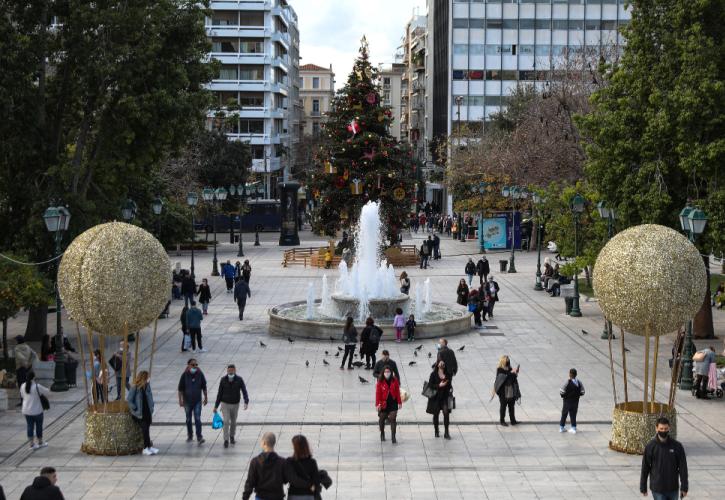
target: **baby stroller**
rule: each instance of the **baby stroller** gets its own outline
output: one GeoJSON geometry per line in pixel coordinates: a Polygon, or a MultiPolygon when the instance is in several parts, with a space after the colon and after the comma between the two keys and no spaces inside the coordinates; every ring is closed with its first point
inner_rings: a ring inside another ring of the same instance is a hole
{"type": "MultiPolygon", "coordinates": [[[[705,395],[710,398],[714,397],[720,399],[722,399],[725,393],[725,369],[718,370],[714,362],[710,364],[708,372],[708,386],[705,395]]],[[[693,398],[696,394],[696,388],[693,384],[692,392],[693,398]]],[[[695,380],[697,375],[694,366],[693,369],[693,380],[695,380]]]]}

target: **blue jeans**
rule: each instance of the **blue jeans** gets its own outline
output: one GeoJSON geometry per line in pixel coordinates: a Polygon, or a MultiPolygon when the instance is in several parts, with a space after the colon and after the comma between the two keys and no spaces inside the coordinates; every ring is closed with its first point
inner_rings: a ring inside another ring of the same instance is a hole
{"type": "Polygon", "coordinates": [[[39,441],[42,441],[43,431],[43,418],[45,414],[41,413],[37,415],[25,415],[27,426],[27,434],[28,440],[32,440],[34,436],[34,430],[35,432],[35,437],[37,437],[39,441]]]}
{"type": "Polygon", "coordinates": [[[184,302],[186,307],[188,307],[190,302],[193,302],[194,300],[194,293],[192,292],[193,293],[188,293],[184,294],[184,302]]]}
{"type": "Polygon", "coordinates": [[[184,406],[186,416],[187,436],[191,438],[193,436],[192,431],[192,410],[195,423],[195,428],[197,440],[202,439],[202,432],[201,415],[202,405],[201,400],[192,406],[188,404],[184,406]]]}
{"type": "Polygon", "coordinates": [[[656,500],[678,500],[679,498],[679,492],[680,491],[676,490],[675,491],[667,493],[652,492],[653,499],[656,500]]]}

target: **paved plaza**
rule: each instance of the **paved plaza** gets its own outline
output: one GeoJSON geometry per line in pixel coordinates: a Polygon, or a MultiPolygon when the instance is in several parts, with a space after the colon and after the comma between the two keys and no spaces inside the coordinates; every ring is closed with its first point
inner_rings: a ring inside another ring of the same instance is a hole
{"type": "MultiPolygon", "coordinates": [[[[453,383],[458,408],[452,413],[451,440],[436,439],[420,391],[429,374],[428,352],[435,356],[434,340],[425,341],[419,358],[408,343],[395,344],[386,330],[381,347],[388,349],[401,370],[401,385],[413,395],[399,413],[398,445],[379,442],[372,384],[362,384],[357,376],[372,380],[371,371],[340,371],[336,343],[299,340],[293,343],[267,335],[267,310],[274,305],[306,298],[307,284],[335,271],[281,266],[282,250],[269,233],[258,248],[247,244],[245,252],[252,265],[251,292],[243,322],[237,321],[236,306],[219,278],[209,278],[214,298],[202,325],[204,346],[210,351],[196,356],[209,382],[209,404],[203,409],[205,444],[187,443],[183,411],[177,403],[176,384],[189,356],[180,352],[181,336],[178,318],[183,301],[173,301],[170,318],[159,321],[159,334],[151,379],[156,407],[151,436],[160,453],[156,456],[102,457],[81,454],[85,402],[82,384],[66,393],[54,394],[45,420],[47,448],[31,452],[25,442],[25,422],[18,409],[0,413],[0,481],[9,499],[16,500],[42,466],[57,467],[62,491],[67,499],[241,499],[249,459],[260,452],[258,442],[264,431],[277,433],[279,454],[291,455],[291,437],[299,433],[307,435],[320,468],[326,469],[335,483],[321,496],[325,499],[583,499],[617,499],[642,498],[639,490],[640,458],[608,450],[613,400],[607,342],[599,338],[604,323],[596,303],[582,300],[582,319],[565,316],[563,299],[533,291],[536,253],[517,254],[517,274],[497,274],[500,253],[488,256],[501,290],[494,318],[482,328],[449,340],[458,357],[459,372],[453,383]],[[210,425],[218,381],[232,361],[249,388],[250,408],[240,412],[237,445],[224,450],[222,434],[210,425]],[[501,354],[510,354],[514,365],[521,364],[522,405],[516,407],[520,427],[498,427],[498,399],[489,400],[497,361],[501,354]],[[578,435],[557,432],[561,401],[558,390],[570,367],[576,367],[588,391],[580,404],[578,435]]],[[[701,401],[682,391],[678,393],[678,437],[687,451],[690,476],[690,498],[722,498],[725,481],[725,400],[701,401]]],[[[413,284],[430,276],[434,301],[455,303],[455,291],[469,254],[476,255],[477,245],[442,239],[443,258],[426,271],[408,267],[413,284]]],[[[630,395],[640,396],[642,388],[643,339],[627,335],[630,395]]],[[[667,400],[671,336],[662,340],[659,359],[658,400],[667,400]]],[[[211,270],[211,252],[201,252],[196,259],[197,282],[211,270]]],[[[147,329],[140,337],[143,367],[149,363],[151,334],[147,329]]],[[[235,249],[228,244],[220,246],[220,260],[237,260],[235,249]]],[[[724,332],[725,313],[715,311],[716,332],[724,332]]],[[[171,255],[171,261],[188,268],[189,255],[171,255]]],[[[306,231],[302,246],[324,244],[306,231]]],[[[407,237],[405,243],[420,243],[421,234],[407,237]]],[[[75,326],[67,324],[66,332],[75,332],[75,326]]],[[[620,350],[618,331],[614,349],[620,350]]]]}

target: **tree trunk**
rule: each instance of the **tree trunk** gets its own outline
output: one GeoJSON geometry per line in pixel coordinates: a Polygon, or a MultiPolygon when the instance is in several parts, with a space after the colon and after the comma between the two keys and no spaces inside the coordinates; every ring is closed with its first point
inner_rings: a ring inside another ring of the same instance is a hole
{"type": "Polygon", "coordinates": [[[2,321],[2,337],[3,351],[3,355],[6,365],[9,360],[9,354],[7,342],[8,342],[7,337],[7,322],[9,321],[5,317],[2,321]]]}
{"type": "Polygon", "coordinates": [[[710,282],[709,261],[709,255],[702,255],[705,264],[706,272],[707,292],[704,298],[702,306],[694,318],[693,325],[693,337],[700,339],[714,339],[714,334],[713,319],[712,315],[710,282]]]}
{"type": "Polygon", "coordinates": [[[29,308],[28,316],[28,320],[25,333],[25,337],[26,341],[41,341],[44,335],[47,334],[47,324],[48,306],[44,305],[39,307],[33,307],[29,308]]]}

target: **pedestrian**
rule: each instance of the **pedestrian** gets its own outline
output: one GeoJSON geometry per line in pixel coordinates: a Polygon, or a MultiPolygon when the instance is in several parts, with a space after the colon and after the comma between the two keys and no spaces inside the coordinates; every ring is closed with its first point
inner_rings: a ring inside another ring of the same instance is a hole
{"type": "Polygon", "coordinates": [[[344,369],[345,362],[347,361],[349,370],[353,369],[352,364],[356,345],[358,340],[357,337],[358,333],[354,325],[354,321],[352,317],[348,315],[343,331],[343,342],[345,346],[345,349],[340,369],[344,369]]]}
{"type": "Polygon", "coordinates": [[[467,263],[465,267],[465,273],[468,279],[468,284],[469,288],[472,284],[472,280],[475,273],[476,275],[476,266],[473,261],[472,258],[469,258],[467,263]]]}
{"type": "Polygon", "coordinates": [[[481,317],[481,313],[479,292],[476,288],[472,288],[469,294],[468,303],[468,310],[473,313],[475,326],[480,327],[482,326],[481,317]]]}
{"type": "Polygon", "coordinates": [[[407,295],[409,294],[410,287],[411,285],[410,280],[407,274],[407,272],[403,271],[400,276],[400,292],[407,295]]]}
{"type": "Polygon", "coordinates": [[[244,400],[244,410],[248,410],[249,399],[246,387],[244,381],[240,376],[236,374],[236,368],[234,364],[227,365],[227,374],[221,378],[214,407],[214,414],[220,407],[222,412],[223,426],[224,448],[228,448],[230,443],[235,445],[235,435],[239,406],[242,396],[244,400]]]}
{"type": "Polygon", "coordinates": [[[687,496],[689,488],[687,463],[684,448],[681,443],[677,441],[669,435],[670,429],[669,420],[665,417],[658,417],[656,424],[656,436],[646,445],[642,460],[640,483],[640,491],[643,496],[647,496],[647,479],[649,475],[649,486],[655,500],[676,500],[687,496]]]}
{"type": "Polygon", "coordinates": [[[208,351],[202,347],[202,338],[201,323],[203,320],[203,314],[196,305],[196,302],[192,301],[186,315],[187,321],[187,326],[191,340],[192,352],[196,352],[203,353],[208,351]],[[196,347],[198,343],[198,352],[196,347]]]}
{"type": "Polygon", "coordinates": [[[313,500],[321,498],[320,494],[321,490],[321,481],[320,474],[316,460],[313,458],[308,441],[304,435],[296,435],[292,438],[293,452],[293,456],[286,459],[285,468],[285,475],[290,485],[288,491],[288,500],[313,500]]]}
{"type": "Polygon", "coordinates": [[[434,392],[428,399],[426,412],[433,415],[433,421],[435,437],[439,437],[439,421],[440,413],[443,412],[444,428],[444,438],[450,440],[451,438],[449,431],[450,413],[452,410],[452,383],[453,373],[443,359],[439,359],[434,366],[428,381],[428,387],[434,392]]]}
{"type": "Polygon", "coordinates": [[[329,269],[331,268],[332,260],[332,254],[329,248],[327,250],[324,255],[325,269],[329,269]]]}
{"type": "Polygon", "coordinates": [[[479,278],[479,286],[483,286],[485,282],[486,284],[488,274],[490,273],[490,266],[487,259],[484,255],[481,259],[479,259],[476,265],[476,271],[479,278]]]}
{"type": "Polygon", "coordinates": [[[242,277],[241,262],[237,260],[234,266],[235,272],[235,278],[234,282],[236,283],[242,277]]]}
{"type": "Polygon", "coordinates": [[[234,285],[236,270],[229,260],[222,266],[221,274],[225,280],[227,293],[232,293],[234,285]]]}
{"type": "Polygon", "coordinates": [[[249,262],[249,260],[245,260],[243,265],[241,269],[242,277],[243,280],[248,284],[250,284],[252,268],[249,262]]]}
{"type": "Polygon", "coordinates": [[[180,318],[182,337],[181,352],[186,352],[190,346],[190,336],[188,329],[187,318],[187,314],[189,309],[187,305],[184,305],[181,311],[180,318]],[[189,339],[187,342],[187,335],[189,339]]]}
{"type": "Polygon", "coordinates": [[[286,461],[277,455],[274,450],[276,439],[274,433],[266,432],[262,437],[261,441],[262,453],[255,457],[250,462],[248,472],[242,496],[242,500],[249,500],[253,491],[256,493],[256,499],[261,500],[280,500],[284,499],[284,484],[288,482],[286,475],[286,461]]]}
{"type": "Polygon", "coordinates": [[[441,259],[440,246],[440,238],[438,234],[434,234],[433,237],[433,252],[434,260],[439,260],[441,259]]]}
{"type": "Polygon", "coordinates": [[[574,367],[569,370],[569,377],[560,389],[560,394],[563,400],[562,413],[560,421],[560,433],[566,432],[566,423],[567,415],[569,416],[571,425],[569,432],[573,434],[577,434],[577,428],[576,419],[578,410],[579,398],[585,394],[585,389],[583,384],[577,377],[577,371],[574,367]]]}
{"type": "Polygon", "coordinates": [[[57,471],[52,467],[43,467],[40,472],[40,475],[34,479],[32,485],[26,487],[19,500],[64,500],[64,497],[60,489],[56,484],[58,480],[57,471]]]}
{"type": "Polygon", "coordinates": [[[465,281],[465,279],[461,279],[458,286],[457,291],[457,298],[456,302],[461,305],[467,306],[468,299],[469,293],[469,289],[465,281]]]}
{"type": "Polygon", "coordinates": [[[185,306],[188,306],[190,302],[193,302],[196,291],[197,286],[194,279],[190,275],[185,273],[185,275],[182,281],[181,292],[184,298],[184,302],[185,306]]]}
{"type": "Polygon", "coordinates": [[[43,441],[43,424],[45,408],[41,397],[47,398],[50,394],[49,389],[35,382],[35,375],[33,371],[29,371],[26,375],[26,380],[20,387],[20,394],[22,401],[21,413],[25,416],[27,427],[27,435],[29,443],[31,449],[35,450],[47,446],[47,443],[43,441]]]}
{"type": "Polygon", "coordinates": [[[451,377],[456,376],[458,367],[456,357],[454,351],[448,347],[448,341],[444,338],[440,338],[438,343],[436,346],[438,351],[436,359],[436,364],[432,365],[435,367],[438,361],[443,360],[451,377]]]}
{"type": "Polygon", "coordinates": [[[414,315],[410,314],[407,322],[406,323],[407,341],[411,342],[415,340],[415,333],[416,323],[414,315]]]}
{"type": "Polygon", "coordinates": [[[505,421],[506,408],[508,409],[511,425],[519,424],[515,417],[515,401],[519,398],[517,376],[520,368],[512,369],[509,356],[503,355],[500,359],[497,368],[494,386],[494,393],[499,396],[500,408],[500,425],[505,426],[509,426],[505,421]]]}
{"type": "MultiPolygon", "coordinates": [[[[114,371],[116,382],[116,389],[117,395],[116,400],[120,400],[121,396],[121,391],[123,374],[124,342],[120,340],[119,344],[119,348],[112,356],[109,361],[109,364],[114,371]]],[[[127,391],[130,387],[129,382],[130,379],[131,369],[133,365],[133,355],[130,349],[126,354],[126,366],[124,383],[127,391]]]]}
{"type": "Polygon", "coordinates": [[[393,323],[396,335],[396,342],[398,343],[401,341],[402,333],[406,323],[405,317],[403,316],[403,312],[402,308],[396,308],[393,323]]]}
{"type": "Polygon", "coordinates": [[[373,377],[377,379],[381,376],[385,367],[390,367],[397,380],[400,381],[400,374],[399,374],[396,362],[390,358],[389,350],[383,350],[381,354],[381,359],[376,362],[373,371],[373,377]]]}
{"type": "Polygon", "coordinates": [[[20,387],[26,380],[28,372],[32,370],[33,362],[38,359],[38,357],[34,350],[27,344],[25,342],[24,336],[19,335],[14,338],[17,344],[14,349],[15,363],[16,368],[15,372],[16,374],[17,386],[20,387]]]}
{"type": "Polygon", "coordinates": [[[693,356],[693,360],[697,357],[702,359],[694,362],[696,375],[695,381],[696,398],[701,399],[710,399],[708,396],[708,385],[710,364],[715,362],[716,357],[714,347],[710,346],[704,349],[699,351],[693,356]]]}
{"type": "Polygon", "coordinates": [[[108,368],[104,359],[102,358],[100,349],[94,350],[93,373],[95,381],[95,402],[96,404],[105,402],[108,389],[108,368]]]}
{"type": "Polygon", "coordinates": [[[428,265],[428,261],[430,250],[427,241],[425,241],[421,244],[420,251],[420,269],[427,269],[428,265]]]}
{"type": "Polygon", "coordinates": [[[193,415],[197,440],[199,445],[205,442],[202,435],[201,412],[203,403],[204,407],[208,402],[207,395],[207,383],[204,375],[198,367],[198,363],[196,359],[192,358],[187,361],[187,366],[180,378],[178,386],[178,391],[179,405],[185,409],[187,433],[187,442],[193,442],[192,423],[192,413],[193,415]]]}
{"type": "Polygon", "coordinates": [[[489,311],[489,305],[491,300],[491,296],[487,293],[483,285],[479,290],[480,307],[481,313],[482,321],[487,321],[486,317],[489,311]]]}
{"type": "Polygon", "coordinates": [[[493,276],[489,276],[488,281],[485,285],[485,290],[486,294],[490,297],[489,302],[488,312],[489,318],[493,318],[493,312],[495,303],[499,300],[499,292],[500,288],[497,282],[495,281],[493,276]]]}
{"type": "Polygon", "coordinates": [[[243,320],[243,316],[247,298],[251,298],[251,292],[250,288],[248,284],[244,279],[240,279],[235,286],[234,291],[234,299],[237,304],[238,308],[239,316],[239,320],[243,320]]]}
{"type": "Polygon", "coordinates": [[[149,379],[149,373],[144,370],[138,373],[134,379],[133,384],[128,393],[127,400],[130,412],[134,421],[138,423],[142,431],[144,446],[142,453],[147,456],[158,454],[158,449],[152,446],[150,435],[150,427],[152,423],[152,416],[154,412],[154,401],[149,379]]]}
{"type": "Polygon", "coordinates": [[[208,306],[212,298],[210,288],[208,282],[206,278],[204,278],[201,285],[199,285],[198,292],[198,301],[201,302],[203,315],[208,315],[208,306]]]}
{"type": "Polygon", "coordinates": [[[361,331],[360,342],[361,342],[360,351],[361,356],[365,355],[366,370],[372,369],[376,362],[376,353],[379,347],[379,343],[383,332],[377,325],[375,325],[372,317],[368,317],[366,320],[366,327],[361,331]]]}
{"type": "Polygon", "coordinates": [[[378,415],[379,428],[381,441],[385,441],[385,424],[386,420],[390,423],[392,444],[396,444],[397,412],[402,406],[399,381],[394,374],[391,366],[385,364],[376,384],[376,398],[375,402],[378,415]]]}

